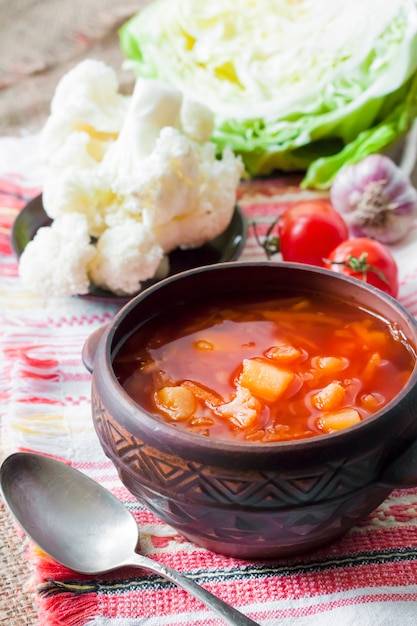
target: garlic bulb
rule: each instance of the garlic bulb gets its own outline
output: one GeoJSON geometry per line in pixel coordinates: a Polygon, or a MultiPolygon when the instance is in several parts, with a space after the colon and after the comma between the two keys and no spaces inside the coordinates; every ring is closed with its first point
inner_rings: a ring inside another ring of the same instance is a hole
{"type": "Polygon", "coordinates": [[[377,240],[385,244],[392,244],[401,240],[409,231],[417,216],[417,192],[407,175],[389,158],[382,155],[374,154],[367,157],[357,164],[343,167],[336,176],[330,190],[330,197],[334,208],[342,214],[353,236],[358,237],[366,236],[377,240]]]}

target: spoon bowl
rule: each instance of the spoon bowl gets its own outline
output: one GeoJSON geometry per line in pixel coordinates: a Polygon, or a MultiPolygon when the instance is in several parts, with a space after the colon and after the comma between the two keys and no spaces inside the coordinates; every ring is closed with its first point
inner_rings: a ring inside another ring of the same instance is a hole
{"type": "Polygon", "coordinates": [[[10,510],[30,538],[55,560],[75,571],[87,574],[95,574],[112,570],[122,565],[129,559],[139,540],[139,530],[133,515],[108,491],[101,488],[86,475],[65,464],[40,455],[24,453],[17,453],[4,462],[1,472],[1,483],[4,498],[10,510]]]}
{"type": "Polygon", "coordinates": [[[0,483],[4,500],[10,511],[25,532],[44,552],[69,569],[86,574],[102,574],[125,566],[138,567],[160,575],[193,595],[223,618],[226,623],[241,626],[257,626],[255,622],[180,573],[136,552],[139,540],[139,530],[135,519],[124,505],[111,493],[86,475],[61,461],[37,453],[19,452],[11,455],[4,460],[0,472],[0,483]]]}

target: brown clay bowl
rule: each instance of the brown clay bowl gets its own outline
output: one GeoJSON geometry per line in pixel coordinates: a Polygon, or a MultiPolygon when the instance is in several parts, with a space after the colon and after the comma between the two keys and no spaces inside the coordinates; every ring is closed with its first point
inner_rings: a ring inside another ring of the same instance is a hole
{"type": "Polygon", "coordinates": [[[183,431],[146,412],[127,395],[116,379],[112,365],[114,356],[129,334],[146,321],[180,300],[189,302],[202,297],[212,299],[222,293],[249,292],[253,285],[274,294],[283,286],[298,292],[327,292],[347,301],[377,312],[383,317],[395,323],[413,346],[417,346],[417,323],[396,300],[358,280],[318,268],[295,264],[263,262],[237,262],[207,266],[175,275],[144,291],[124,306],[111,323],[92,334],[83,348],[83,361],[92,373],[92,411],[95,428],[104,451],[117,468],[121,480],[134,496],[159,517],[191,541],[210,550],[240,558],[273,558],[291,555],[317,548],[338,538],[371,512],[395,489],[417,486],[417,364],[406,386],[384,409],[356,425],[336,433],[290,442],[254,444],[216,441],[183,431]]]}

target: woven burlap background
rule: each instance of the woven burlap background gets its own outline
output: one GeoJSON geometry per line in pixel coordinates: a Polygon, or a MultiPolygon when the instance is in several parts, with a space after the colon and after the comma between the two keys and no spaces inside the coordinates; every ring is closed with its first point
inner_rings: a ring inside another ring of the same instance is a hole
{"type": "Polygon", "coordinates": [[[0,135],[16,135],[28,130],[36,130],[40,128],[49,110],[49,103],[57,82],[62,75],[78,62],[86,57],[101,59],[113,67],[118,73],[123,91],[132,87],[132,76],[121,70],[122,56],[118,44],[117,29],[129,17],[148,4],[150,0],[38,0],[0,0],[0,135]]]}
{"type": "MultiPolygon", "coordinates": [[[[48,114],[51,97],[59,78],[85,57],[101,59],[113,67],[118,74],[122,91],[130,91],[134,78],[120,68],[123,58],[118,45],[117,29],[129,17],[148,4],[149,0],[32,0],[0,0],[0,135],[17,136],[29,132],[35,132],[41,128],[48,114]]],[[[29,585],[31,571],[24,554],[24,542],[17,532],[15,523],[0,500],[0,624],[6,626],[37,626],[38,622],[33,593],[29,585]]],[[[7,451],[2,446],[0,461],[7,451]]]]}

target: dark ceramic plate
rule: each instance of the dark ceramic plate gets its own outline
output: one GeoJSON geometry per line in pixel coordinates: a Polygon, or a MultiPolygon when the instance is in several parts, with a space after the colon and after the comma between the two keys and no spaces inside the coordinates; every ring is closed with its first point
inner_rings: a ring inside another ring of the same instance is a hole
{"type": "MultiPolygon", "coordinates": [[[[244,216],[240,208],[236,206],[232,219],[228,227],[222,234],[198,248],[185,250],[177,249],[169,253],[170,269],[169,276],[185,270],[204,265],[237,260],[240,256],[246,241],[247,233],[247,224],[244,216]]],[[[49,225],[51,221],[44,211],[41,194],[30,201],[19,213],[13,225],[11,235],[11,245],[18,259],[26,246],[33,238],[40,227],[49,225]]],[[[85,298],[95,298],[118,302],[130,300],[134,294],[130,296],[118,296],[104,289],[91,285],[89,293],[85,298]]],[[[151,279],[142,283],[142,289],[154,284],[157,280],[151,279]]]]}

